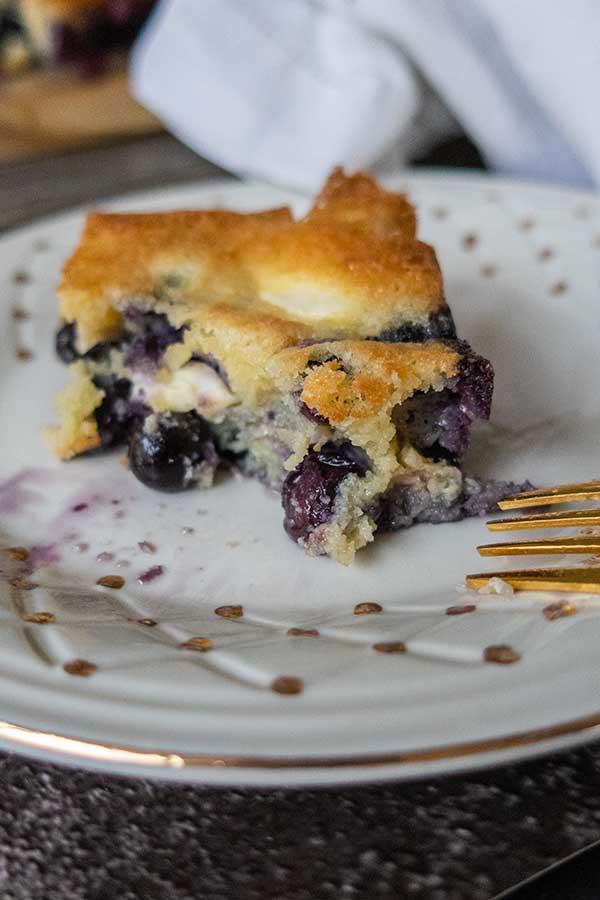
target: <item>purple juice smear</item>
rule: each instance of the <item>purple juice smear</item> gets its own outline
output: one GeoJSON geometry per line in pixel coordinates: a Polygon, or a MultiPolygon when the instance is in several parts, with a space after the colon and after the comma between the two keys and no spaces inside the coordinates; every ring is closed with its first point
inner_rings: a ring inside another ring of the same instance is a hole
{"type": "Polygon", "coordinates": [[[164,567],[161,565],[157,565],[150,568],[144,572],[140,574],[137,578],[138,583],[142,584],[146,584],[153,581],[157,578],[163,575],[164,571],[164,567]]]}
{"type": "Polygon", "coordinates": [[[6,515],[24,511],[29,504],[42,499],[42,495],[30,489],[27,485],[38,485],[47,483],[49,479],[49,473],[41,469],[29,467],[0,482],[0,514],[6,515]]]}
{"type": "Polygon", "coordinates": [[[47,545],[35,545],[30,548],[28,558],[23,565],[25,574],[30,574],[38,569],[51,564],[60,560],[60,557],[56,550],[56,546],[52,543],[47,545]]]}
{"type": "Polygon", "coordinates": [[[145,540],[138,542],[138,546],[141,551],[147,554],[154,554],[156,551],[156,546],[150,542],[145,540]]]}
{"type": "Polygon", "coordinates": [[[101,551],[103,552],[98,553],[96,557],[96,561],[102,563],[112,561],[114,558],[114,554],[110,552],[106,551],[101,551]]]}

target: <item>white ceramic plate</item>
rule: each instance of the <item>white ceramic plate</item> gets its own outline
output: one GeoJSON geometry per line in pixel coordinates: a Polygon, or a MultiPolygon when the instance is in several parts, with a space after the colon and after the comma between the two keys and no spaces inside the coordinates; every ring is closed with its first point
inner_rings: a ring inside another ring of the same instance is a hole
{"type": "MultiPolygon", "coordinates": [[[[326,559],[309,559],[283,534],[279,501],[256,483],[231,478],[209,492],[162,497],[141,487],[119,464],[119,454],[59,464],[43,449],[38,430],[52,415],[52,395],[65,376],[51,349],[57,314],[53,292],[61,262],[77,240],[83,216],[75,211],[27,227],[0,239],[1,318],[0,447],[1,545],[32,547],[34,590],[18,591],[3,580],[0,590],[0,746],[45,758],[86,764],[107,770],[216,783],[275,784],[327,783],[418,776],[505,761],[590,739],[600,729],[600,601],[579,595],[577,615],[550,622],[541,614],[549,595],[476,597],[476,613],[448,617],[447,607],[465,602],[464,573],[485,568],[473,548],[487,537],[482,521],[419,528],[379,539],[348,569],[326,559]],[[507,642],[523,655],[520,662],[506,667],[482,662],[484,647],[507,642]],[[300,676],[306,687],[301,695],[281,696],[268,689],[278,675],[300,676]],[[62,666],[79,659],[97,667],[90,677],[73,677],[62,666]],[[121,591],[98,588],[97,577],[120,573],[127,581],[121,591]],[[373,642],[404,640],[408,653],[374,653],[373,642]],[[224,620],[213,611],[226,603],[243,605],[244,617],[224,620]],[[212,639],[211,652],[180,649],[193,636],[212,639]],[[357,616],[353,607],[364,600],[381,604],[383,613],[357,616]],[[165,570],[157,579],[140,585],[138,575],[158,564],[165,570]],[[25,619],[33,612],[52,612],[54,622],[42,624],[25,619]],[[318,637],[290,637],[292,626],[317,629],[318,637]],[[145,541],[157,548],[150,554],[138,546],[145,541]]],[[[418,205],[422,236],[438,249],[459,333],[496,364],[497,376],[493,423],[478,432],[471,467],[499,477],[529,478],[541,485],[599,475],[600,209],[597,199],[584,193],[464,176],[431,173],[395,179],[418,205]]],[[[157,209],[218,205],[247,210],[292,201],[300,211],[305,202],[276,189],[228,182],[165,190],[102,205],[111,208],[157,209]]]]}

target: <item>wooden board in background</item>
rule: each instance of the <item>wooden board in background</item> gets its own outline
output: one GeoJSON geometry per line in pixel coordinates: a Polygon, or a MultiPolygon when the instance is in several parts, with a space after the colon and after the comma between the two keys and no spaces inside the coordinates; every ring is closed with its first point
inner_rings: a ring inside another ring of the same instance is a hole
{"type": "Polygon", "coordinates": [[[54,68],[28,73],[0,83],[0,163],[33,157],[62,150],[80,147],[115,138],[155,133],[163,129],[160,121],[133,99],[129,93],[126,70],[121,69],[93,78],[86,79],[79,77],[69,68],[54,68]]]}

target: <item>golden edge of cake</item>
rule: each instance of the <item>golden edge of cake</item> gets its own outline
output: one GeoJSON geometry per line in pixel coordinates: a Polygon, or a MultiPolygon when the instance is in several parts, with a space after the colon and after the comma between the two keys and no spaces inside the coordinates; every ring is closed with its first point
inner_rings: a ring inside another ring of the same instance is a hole
{"type": "Polygon", "coordinates": [[[349,177],[336,169],[305,219],[294,221],[288,208],[248,214],[219,210],[129,214],[89,214],[80,244],[65,266],[58,291],[62,318],[77,323],[80,353],[99,342],[116,338],[121,330],[121,310],[129,304],[172,314],[192,327],[203,328],[209,319],[214,330],[220,317],[225,328],[228,312],[244,314],[265,331],[286,332],[291,325],[304,328],[305,338],[367,338],[408,321],[424,325],[433,313],[446,309],[441,274],[433,248],[415,239],[415,212],[404,195],[386,191],[362,173],[349,177]]]}

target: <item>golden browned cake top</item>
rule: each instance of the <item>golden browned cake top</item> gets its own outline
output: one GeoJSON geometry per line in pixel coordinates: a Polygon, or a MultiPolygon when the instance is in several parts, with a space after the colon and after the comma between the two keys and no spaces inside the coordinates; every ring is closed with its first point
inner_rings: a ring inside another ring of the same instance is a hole
{"type": "Polygon", "coordinates": [[[441,276],[433,248],[414,239],[414,211],[404,196],[384,191],[364,174],[347,177],[336,169],[306,219],[294,222],[288,209],[246,214],[218,210],[136,214],[90,214],[79,246],[66,265],[59,291],[61,313],[67,321],[76,321],[82,351],[97,342],[117,337],[120,329],[119,309],[131,304],[174,313],[178,321],[201,325],[214,305],[247,310],[267,328],[277,330],[295,323],[315,338],[372,336],[407,321],[425,323],[431,313],[445,306],[441,276]]]}
{"type": "Polygon", "coordinates": [[[363,419],[374,415],[394,396],[394,404],[401,403],[415,392],[439,388],[444,380],[454,377],[461,356],[457,351],[440,342],[430,341],[423,344],[377,342],[373,341],[337,341],[283,350],[272,359],[269,368],[281,388],[286,384],[288,391],[302,385],[301,399],[335,426],[349,419],[363,419]]]}
{"type": "Polygon", "coordinates": [[[393,410],[417,392],[442,389],[457,373],[461,354],[440,342],[431,341],[424,344],[390,343],[372,341],[339,341],[282,350],[269,362],[267,369],[278,392],[299,393],[300,400],[355,444],[364,448],[378,466],[395,466],[394,445],[396,433],[393,410]]]}
{"type": "Polygon", "coordinates": [[[339,222],[363,228],[376,234],[387,235],[399,232],[406,238],[414,239],[416,235],[416,221],[415,210],[404,194],[387,191],[364,173],[358,172],[350,176],[346,175],[341,167],[336,167],[332,172],[320,193],[316,197],[307,218],[311,221],[327,221],[339,222]]]}

